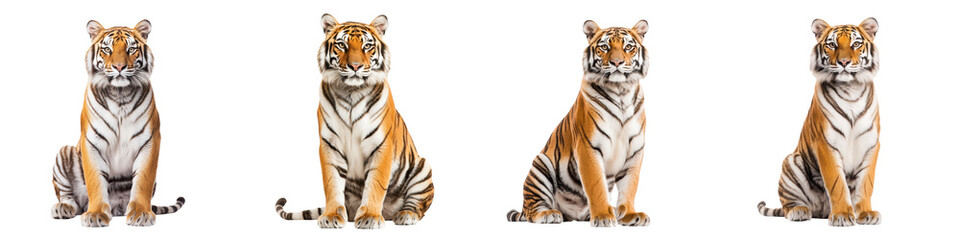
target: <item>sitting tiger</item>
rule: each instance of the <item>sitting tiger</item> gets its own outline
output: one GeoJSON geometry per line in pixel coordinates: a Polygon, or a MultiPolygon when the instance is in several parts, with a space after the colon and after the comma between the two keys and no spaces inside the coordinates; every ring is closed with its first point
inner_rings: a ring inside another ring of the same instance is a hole
{"type": "Polygon", "coordinates": [[[318,54],[319,67],[322,73],[321,98],[317,113],[321,140],[319,152],[326,203],[324,208],[305,210],[295,214],[283,211],[286,199],[282,198],[277,201],[276,210],[282,218],[287,220],[318,219],[318,225],[323,228],[342,228],[347,220],[353,221],[356,228],[367,229],[381,228],[385,220],[391,220],[398,225],[414,225],[421,219],[433,200],[432,170],[429,164],[419,156],[403,120],[395,107],[386,77],[390,64],[390,54],[382,39],[388,25],[387,18],[381,14],[369,24],[353,22],[338,23],[333,16],[326,14],[322,17],[323,29],[326,35],[318,54]]]}
{"type": "Polygon", "coordinates": [[[159,120],[149,79],[153,65],[153,54],[145,42],[151,30],[151,23],[144,19],[133,28],[123,27],[104,28],[98,22],[91,20],[86,26],[93,43],[86,53],[86,67],[89,78],[81,113],[81,136],[78,145],[62,147],[57,157],[53,171],[53,186],[59,201],[50,211],[54,219],[69,219],[82,212],[81,225],[89,227],[107,227],[112,217],[126,215],[126,224],[133,226],[150,226],[154,224],[156,214],[174,213],[184,205],[184,198],[180,197],[174,206],[151,206],[151,200],[156,188],[155,180],[160,141],[159,120]]]}
{"type": "Polygon", "coordinates": [[[646,20],[641,20],[631,28],[616,27],[601,29],[595,22],[587,20],[582,27],[589,44],[584,53],[583,62],[584,74],[578,96],[571,110],[552,133],[546,145],[535,159],[523,186],[524,203],[522,213],[514,210],[507,213],[508,221],[527,221],[533,223],[557,223],[576,220],[581,221],[590,220],[593,227],[611,227],[618,223],[625,226],[647,226],[650,222],[649,216],[633,209],[644,146],[644,130],[646,121],[643,103],[645,99],[638,81],[646,76],[649,66],[646,48],[641,44],[648,27],[646,20]],[[612,191],[615,184],[619,194],[615,209],[607,200],[608,191],[612,191]]]}
{"type": "Polygon", "coordinates": [[[871,197],[874,187],[875,168],[879,149],[878,137],[880,128],[877,99],[874,92],[873,78],[879,68],[878,51],[873,42],[879,23],[873,18],[868,18],[859,25],[849,25],[829,26],[824,20],[816,19],[811,26],[818,41],[811,57],[811,69],[817,80],[813,100],[803,127],[797,149],[783,160],[782,173],[779,182],[779,196],[783,208],[771,209],[765,207],[765,202],[759,202],[758,209],[762,215],[784,217],[793,221],[804,221],[814,218],[827,218],[830,226],[851,226],[855,224],[871,225],[880,223],[881,215],[871,207],[871,197]]]}

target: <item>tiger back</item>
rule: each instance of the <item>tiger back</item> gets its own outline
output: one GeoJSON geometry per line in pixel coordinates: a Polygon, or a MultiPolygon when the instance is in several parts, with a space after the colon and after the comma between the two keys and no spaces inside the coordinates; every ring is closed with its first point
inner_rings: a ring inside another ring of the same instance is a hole
{"type": "Polygon", "coordinates": [[[633,209],[644,145],[644,130],[646,121],[643,104],[644,96],[638,81],[646,75],[649,65],[646,47],[641,44],[648,27],[646,20],[641,20],[631,28],[616,27],[601,29],[592,21],[585,21],[583,28],[589,44],[584,53],[583,63],[584,73],[579,94],[571,110],[552,133],[541,153],[536,158],[523,186],[524,203],[522,212],[514,210],[507,213],[508,221],[526,221],[534,223],[559,223],[563,221],[590,221],[593,227],[610,227],[618,223],[625,226],[644,226],[649,224],[650,217],[633,209]],[[616,209],[608,203],[607,195],[612,189],[615,184],[619,193],[616,209]]]}
{"type": "Polygon", "coordinates": [[[382,14],[369,24],[350,22],[340,23],[328,13],[322,17],[326,37],[317,56],[323,78],[321,82],[321,98],[317,113],[319,124],[321,143],[319,152],[326,200],[325,207],[290,213],[283,210],[287,199],[280,198],[275,207],[281,217],[288,220],[318,219],[318,225],[323,228],[340,228],[352,220],[358,229],[381,228],[385,220],[391,220],[398,225],[412,225],[418,222],[432,203],[433,195],[432,169],[425,159],[419,156],[404,122],[395,108],[389,85],[386,81],[390,58],[389,51],[381,39],[387,28],[387,19],[382,14]]]}
{"type": "Polygon", "coordinates": [[[156,170],[160,139],[159,120],[149,80],[153,64],[153,55],[146,43],[146,39],[152,27],[149,21],[143,20],[133,28],[123,27],[104,28],[97,22],[91,20],[86,26],[93,43],[86,54],[86,65],[89,78],[81,114],[81,137],[77,146],[64,146],[59,152],[53,170],[53,186],[59,201],[51,210],[52,217],[58,219],[69,219],[82,212],[81,225],[89,227],[103,227],[108,226],[112,216],[127,216],[126,223],[133,226],[152,226],[155,221],[155,215],[176,212],[182,207],[184,200],[181,196],[173,206],[151,206],[151,199],[155,191],[156,170]]]}
{"type": "Polygon", "coordinates": [[[817,18],[812,25],[812,30],[818,41],[811,56],[811,70],[817,79],[813,99],[803,126],[797,149],[783,160],[778,190],[782,208],[768,209],[765,202],[760,202],[757,207],[761,215],[784,217],[793,221],[804,221],[814,218],[827,218],[830,226],[852,226],[856,224],[871,225],[880,223],[880,213],[872,209],[871,198],[874,187],[875,168],[879,150],[878,136],[880,128],[877,99],[875,95],[873,79],[879,67],[878,51],[873,41],[878,29],[878,22],[873,18],[868,18],[859,25],[846,25],[832,26],[817,18]]]}

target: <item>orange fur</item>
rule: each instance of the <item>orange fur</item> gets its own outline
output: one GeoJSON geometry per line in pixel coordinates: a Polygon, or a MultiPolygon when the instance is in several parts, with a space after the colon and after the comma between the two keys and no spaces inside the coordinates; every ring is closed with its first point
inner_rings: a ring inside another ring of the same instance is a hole
{"type": "Polygon", "coordinates": [[[326,203],[324,208],[304,211],[295,216],[282,210],[285,199],[278,200],[277,210],[281,217],[288,220],[301,219],[318,219],[318,224],[324,228],[342,228],[348,220],[353,220],[357,228],[380,228],[385,220],[392,220],[399,225],[411,225],[418,223],[433,200],[432,171],[426,161],[418,155],[404,123],[395,107],[386,77],[389,67],[389,53],[381,38],[386,29],[387,21],[385,16],[378,16],[370,25],[353,22],[339,23],[330,14],[323,15],[324,30],[327,36],[318,53],[318,63],[324,76],[321,86],[322,97],[317,112],[320,137],[323,141],[318,152],[321,160],[326,203]]]}
{"type": "Polygon", "coordinates": [[[836,158],[825,137],[824,132],[829,130],[830,123],[822,111],[823,107],[817,99],[819,95],[815,94],[806,120],[801,135],[801,141],[798,148],[804,147],[808,144],[813,145],[814,153],[822,175],[828,197],[831,205],[831,216],[853,216],[853,210],[850,202],[850,198],[846,180],[846,176],[836,158]]]}
{"type": "Polygon", "coordinates": [[[617,27],[601,29],[592,21],[584,22],[584,31],[590,44],[584,52],[584,75],[579,93],[573,106],[553,132],[540,154],[536,158],[523,186],[524,205],[522,213],[515,210],[507,213],[507,221],[526,221],[534,223],[558,223],[571,220],[590,221],[592,226],[601,227],[615,226],[617,222],[625,226],[644,226],[649,224],[649,217],[641,212],[637,212],[634,206],[644,145],[644,131],[646,120],[643,108],[643,96],[639,81],[645,76],[648,65],[646,51],[641,43],[648,26],[645,20],[641,20],[632,28],[617,27]],[[619,194],[615,209],[608,201],[608,195],[615,185],[619,194]]]}
{"type": "Polygon", "coordinates": [[[571,113],[575,116],[572,122],[575,130],[570,138],[575,144],[573,153],[576,156],[581,180],[583,184],[583,189],[587,196],[592,221],[600,219],[614,219],[613,210],[607,200],[607,192],[602,160],[600,160],[590,145],[589,141],[595,133],[594,127],[595,119],[600,117],[592,107],[588,106],[582,94],[580,94],[571,113]]]}
{"type": "Polygon", "coordinates": [[[98,169],[91,160],[91,153],[87,147],[86,139],[90,125],[89,121],[91,112],[86,95],[85,94],[81,117],[81,136],[78,145],[80,153],[84,179],[87,187],[87,192],[89,204],[87,211],[82,214],[98,218],[105,223],[110,223],[110,218],[107,214],[110,210],[110,206],[102,189],[106,183],[101,181],[103,177],[98,169]]]}

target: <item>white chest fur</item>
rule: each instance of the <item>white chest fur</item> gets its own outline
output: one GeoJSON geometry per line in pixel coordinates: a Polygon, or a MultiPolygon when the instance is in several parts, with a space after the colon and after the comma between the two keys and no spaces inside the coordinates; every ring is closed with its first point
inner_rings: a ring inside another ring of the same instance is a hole
{"type": "Polygon", "coordinates": [[[877,148],[879,128],[875,123],[878,108],[872,83],[861,83],[833,84],[823,83],[817,90],[818,100],[826,117],[829,121],[830,126],[825,131],[826,140],[833,150],[838,162],[847,174],[854,174],[866,167],[877,148]]]}
{"type": "Polygon", "coordinates": [[[125,90],[131,92],[123,92],[123,90],[103,91],[96,94],[91,90],[87,91],[88,106],[91,113],[87,115],[90,117],[87,140],[99,150],[99,154],[105,161],[112,177],[131,176],[134,170],[137,157],[150,153],[153,144],[149,142],[155,133],[151,131],[150,120],[153,116],[152,91],[145,89],[143,90],[125,90]]]}
{"type": "Polygon", "coordinates": [[[384,87],[370,87],[347,90],[343,89],[337,90],[331,89],[321,90],[321,106],[323,114],[323,125],[320,132],[321,137],[325,144],[329,145],[334,154],[328,154],[328,158],[334,164],[347,169],[347,178],[362,179],[368,169],[371,159],[384,142],[385,135],[380,129],[384,116],[384,108],[389,97],[389,91],[384,87]]]}
{"type": "Polygon", "coordinates": [[[632,162],[642,157],[642,151],[644,144],[644,133],[643,122],[640,118],[644,110],[643,103],[644,98],[641,87],[635,83],[627,85],[619,85],[615,87],[585,84],[582,91],[590,104],[601,117],[597,121],[597,131],[593,134],[591,142],[602,156],[605,173],[608,177],[613,177],[620,172],[632,162]]]}

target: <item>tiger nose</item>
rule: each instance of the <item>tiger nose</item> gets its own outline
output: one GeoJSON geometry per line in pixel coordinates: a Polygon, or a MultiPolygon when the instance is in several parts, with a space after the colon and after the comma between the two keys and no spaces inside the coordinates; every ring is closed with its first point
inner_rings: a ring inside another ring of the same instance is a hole
{"type": "Polygon", "coordinates": [[[615,66],[619,66],[625,61],[622,59],[611,59],[610,62],[612,64],[615,66]]]}
{"type": "Polygon", "coordinates": [[[351,63],[350,66],[354,71],[358,71],[362,66],[362,64],[360,63],[351,63]]]}
{"type": "Polygon", "coordinates": [[[850,63],[850,59],[849,59],[843,58],[845,59],[839,59],[838,62],[841,66],[845,67],[850,63]]]}
{"type": "Polygon", "coordinates": [[[122,64],[113,64],[112,67],[118,71],[122,71],[125,67],[127,65],[120,63],[122,64]]]}

